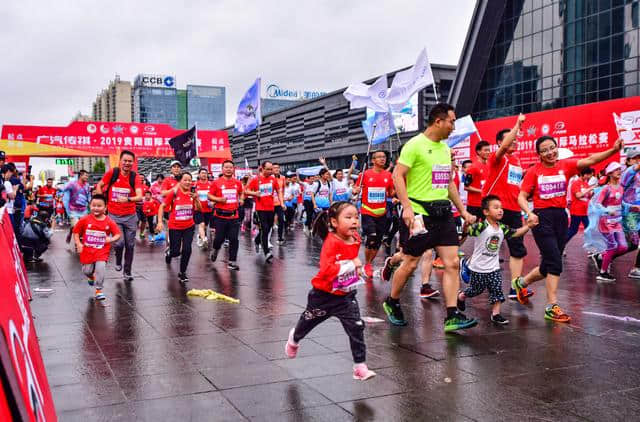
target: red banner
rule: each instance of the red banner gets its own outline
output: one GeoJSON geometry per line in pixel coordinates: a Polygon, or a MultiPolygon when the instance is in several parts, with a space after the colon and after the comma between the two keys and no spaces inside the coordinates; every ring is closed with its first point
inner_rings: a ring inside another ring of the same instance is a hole
{"type": "MultiPolygon", "coordinates": [[[[640,97],[620,99],[527,114],[526,119],[518,136],[518,151],[520,159],[524,168],[539,161],[535,149],[535,141],[541,136],[546,135],[553,136],[558,143],[558,147],[570,149],[574,154],[574,158],[582,158],[599,151],[609,148],[618,137],[622,136],[625,142],[625,149],[640,145],[640,97]],[[624,130],[614,122],[614,113],[621,117],[621,121],[628,125],[624,130]]],[[[495,136],[500,130],[512,128],[516,121],[516,116],[476,122],[476,126],[482,138],[495,145],[495,136]]],[[[471,139],[470,148],[471,155],[475,157],[474,149],[479,139],[477,135],[473,135],[471,139]]]]}
{"type": "MultiPolygon", "coordinates": [[[[14,236],[9,215],[0,210],[0,250],[9,252],[0,255],[0,272],[2,279],[0,286],[0,370],[5,373],[8,385],[0,385],[2,401],[13,404],[9,407],[14,409],[19,413],[6,420],[40,421],[56,421],[55,409],[36,335],[29,303],[30,291],[21,254],[14,236]]],[[[7,411],[4,405],[0,404],[0,416],[7,411]]]]}
{"type": "MultiPolygon", "coordinates": [[[[76,121],[65,127],[3,125],[0,138],[11,141],[18,140],[63,148],[69,151],[68,156],[75,152],[91,153],[100,156],[116,155],[124,149],[133,151],[137,156],[148,157],[173,157],[174,153],[168,142],[172,138],[184,132],[165,124],[137,123],[102,122],[82,122],[76,121]]],[[[199,157],[229,159],[231,155],[227,132],[219,130],[197,130],[199,157]]]]}

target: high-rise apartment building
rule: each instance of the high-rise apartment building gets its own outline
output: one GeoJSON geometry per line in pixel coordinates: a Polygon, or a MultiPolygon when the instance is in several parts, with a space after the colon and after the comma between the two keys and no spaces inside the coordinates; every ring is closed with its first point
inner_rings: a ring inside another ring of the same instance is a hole
{"type": "Polygon", "coordinates": [[[96,121],[107,121],[112,122],[116,121],[123,122],[131,122],[132,114],[132,90],[131,83],[127,81],[121,81],[117,74],[115,79],[110,82],[107,88],[101,91],[94,102],[92,108],[92,118],[96,121]]]}

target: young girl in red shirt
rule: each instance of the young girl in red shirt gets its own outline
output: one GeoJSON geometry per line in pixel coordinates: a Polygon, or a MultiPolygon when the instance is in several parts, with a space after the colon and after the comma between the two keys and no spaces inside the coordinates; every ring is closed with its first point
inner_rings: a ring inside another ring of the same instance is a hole
{"type": "Polygon", "coordinates": [[[286,355],[290,358],[295,358],[299,348],[299,342],[320,323],[333,316],[339,319],[349,337],[354,363],[353,378],[359,380],[366,380],[376,375],[373,371],[369,370],[365,362],[366,348],[364,341],[364,323],[360,316],[359,307],[356,297],[356,286],[364,283],[360,277],[362,270],[362,263],[358,257],[361,241],[358,231],[359,215],[355,206],[347,202],[336,202],[319,216],[314,226],[314,232],[324,239],[320,260],[320,270],[311,281],[313,287],[309,293],[307,306],[295,327],[291,329],[285,348],[286,355]]]}

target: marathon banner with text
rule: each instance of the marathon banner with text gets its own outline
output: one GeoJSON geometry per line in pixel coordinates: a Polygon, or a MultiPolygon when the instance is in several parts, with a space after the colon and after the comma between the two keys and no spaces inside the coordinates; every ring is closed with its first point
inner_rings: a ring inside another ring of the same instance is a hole
{"type": "Polygon", "coordinates": [[[45,421],[57,421],[55,409],[40,350],[29,304],[30,290],[25,269],[20,251],[14,236],[10,219],[4,209],[0,209],[0,250],[7,251],[0,256],[0,272],[3,276],[0,285],[0,368],[7,383],[0,383],[0,396],[7,406],[0,405],[0,420],[45,421]],[[10,413],[9,418],[5,413],[10,413]]]}
{"type": "MultiPolygon", "coordinates": [[[[518,151],[522,166],[526,168],[539,161],[535,148],[535,140],[544,135],[553,136],[559,147],[571,150],[577,159],[609,148],[620,135],[624,141],[623,158],[628,148],[640,148],[640,97],[626,98],[544,111],[527,114],[518,136],[518,151]],[[617,126],[614,114],[619,117],[617,126]]],[[[496,149],[495,140],[496,135],[500,130],[513,128],[517,115],[496,119],[475,122],[481,138],[491,143],[494,150],[496,149]]],[[[477,134],[472,135],[467,150],[459,155],[470,155],[475,158],[474,147],[480,139],[477,134]]]]}
{"type": "MultiPolygon", "coordinates": [[[[174,157],[174,152],[168,141],[186,131],[175,129],[166,124],[136,123],[102,122],[82,122],[76,121],[65,127],[41,126],[3,125],[0,139],[11,141],[31,142],[55,148],[57,154],[64,153],[72,157],[75,153],[83,155],[90,153],[97,156],[118,155],[121,150],[132,150],[137,156],[146,157],[174,157]]],[[[228,135],[226,131],[218,130],[197,130],[198,137],[197,141],[198,155],[202,158],[208,158],[231,159],[231,151],[229,147],[228,135]]],[[[14,148],[24,144],[20,142],[16,142],[14,148]]]]}

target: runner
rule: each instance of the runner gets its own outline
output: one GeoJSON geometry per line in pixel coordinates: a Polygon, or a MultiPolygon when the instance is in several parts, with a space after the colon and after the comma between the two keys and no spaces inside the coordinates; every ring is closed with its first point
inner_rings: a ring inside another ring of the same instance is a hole
{"type": "Polygon", "coordinates": [[[356,163],[357,158],[354,154],[352,157],[352,162],[348,170],[346,178],[342,169],[337,169],[333,175],[332,186],[332,199],[334,202],[343,201],[350,201],[352,194],[350,184],[351,177],[356,163]]]}
{"type": "Polygon", "coordinates": [[[361,213],[363,233],[366,237],[365,244],[365,259],[364,272],[370,282],[373,277],[372,263],[380,247],[387,228],[386,204],[387,197],[391,197],[395,194],[392,175],[385,169],[386,161],[385,151],[377,150],[371,153],[372,168],[365,171],[359,178],[353,191],[355,196],[362,192],[362,202],[361,213]]]}
{"type": "MultiPolygon", "coordinates": [[[[516,153],[518,146],[517,135],[523,123],[526,119],[524,115],[520,113],[512,130],[504,129],[498,132],[496,139],[498,150],[490,155],[487,164],[489,169],[487,179],[490,183],[485,183],[482,192],[483,197],[493,194],[500,198],[503,209],[502,223],[516,230],[523,226],[522,216],[518,200],[523,171],[518,157],[516,153]]],[[[523,260],[527,253],[522,237],[511,237],[506,240],[510,254],[509,263],[511,281],[522,275],[523,265],[523,260]]],[[[512,289],[509,294],[509,299],[516,300],[516,292],[512,289]]],[[[534,293],[530,291],[524,292],[529,295],[534,293]]]]}
{"type": "Polygon", "coordinates": [[[261,166],[261,170],[259,175],[250,181],[245,192],[248,195],[252,195],[256,197],[256,210],[258,217],[260,229],[254,241],[257,254],[261,244],[266,262],[271,263],[273,256],[269,247],[269,235],[274,223],[274,207],[273,194],[277,191],[281,203],[283,202],[282,193],[276,180],[272,175],[273,169],[273,164],[269,161],[265,161],[261,166]]]}
{"type": "Polygon", "coordinates": [[[209,227],[213,228],[213,220],[212,222],[213,212],[212,205],[208,199],[208,195],[211,189],[213,182],[209,182],[209,174],[206,168],[200,168],[198,174],[198,179],[195,183],[195,192],[196,192],[201,205],[201,210],[195,212],[194,220],[196,225],[198,226],[197,245],[199,247],[208,247],[207,230],[209,227]]]}
{"type": "Polygon", "coordinates": [[[298,204],[298,201],[301,190],[300,184],[298,183],[296,174],[291,172],[287,174],[289,180],[285,188],[283,196],[285,201],[286,209],[285,222],[286,220],[286,229],[289,230],[293,229],[295,220],[295,216],[298,204]]]}
{"type": "Polygon", "coordinates": [[[79,171],[77,180],[69,182],[65,187],[63,191],[63,200],[64,208],[69,219],[70,226],[66,241],[68,243],[71,241],[72,229],[79,219],[88,214],[88,209],[90,194],[90,188],[88,183],[89,175],[85,169],[79,171]]]}
{"type": "Polygon", "coordinates": [[[140,239],[143,240],[147,224],[147,220],[144,214],[142,209],[144,197],[146,193],[150,188],[148,183],[146,179],[142,175],[138,174],[142,188],[142,195],[143,193],[142,199],[136,202],[136,212],[138,220],[139,232],[140,239]]]}
{"type": "Polygon", "coordinates": [[[596,185],[590,186],[589,181],[595,172],[590,168],[586,168],[581,170],[579,178],[571,183],[571,203],[569,208],[570,212],[570,225],[568,229],[566,243],[567,244],[578,231],[581,223],[584,230],[589,226],[588,209],[589,200],[593,195],[593,190],[596,185]]]}
{"type": "Polygon", "coordinates": [[[273,177],[277,180],[278,187],[277,191],[274,191],[274,225],[277,225],[278,240],[277,241],[278,245],[282,245],[285,241],[284,236],[285,221],[284,208],[284,202],[280,200],[283,196],[285,178],[280,173],[280,168],[279,164],[275,163],[273,165],[273,177]]]}
{"type": "MultiPolygon", "coordinates": [[[[244,215],[243,224],[241,230],[242,231],[248,230],[252,236],[256,234],[253,225],[253,218],[254,198],[246,196],[243,203],[244,215]]],[[[250,180],[248,175],[244,175],[242,179],[243,190],[246,190],[248,184],[250,180]]]]}
{"type": "Polygon", "coordinates": [[[165,197],[164,201],[160,206],[158,212],[158,218],[157,231],[161,233],[164,229],[162,220],[164,215],[165,209],[171,209],[168,221],[169,237],[170,250],[165,251],[165,263],[170,264],[172,258],[180,256],[180,266],[178,276],[180,282],[185,283],[190,282],[186,272],[192,251],[192,243],[195,232],[194,210],[200,210],[200,202],[195,192],[192,192],[192,178],[191,174],[187,172],[183,172],[179,178],[179,182],[165,197]]]}
{"type": "Polygon", "coordinates": [[[619,152],[623,142],[618,138],[612,148],[579,160],[571,159],[558,161],[557,141],[551,136],[542,136],[535,141],[536,150],[541,162],[529,169],[523,181],[518,200],[521,208],[536,227],[532,231],[541,256],[540,265],[523,277],[516,278],[511,284],[516,291],[518,301],[523,304],[529,303],[524,289],[531,283],[546,279],[547,303],[543,318],[558,322],[570,322],[571,318],[557,305],[557,289],[560,275],[562,271],[562,253],[566,243],[568,222],[566,210],[567,194],[567,180],[581,170],[599,163],[619,152]],[[534,211],[530,211],[528,199],[531,195],[533,199],[534,211]]]}
{"type": "MultiPolygon", "coordinates": [[[[629,167],[624,171],[621,181],[624,190],[623,199],[623,226],[624,230],[628,235],[632,244],[639,245],[640,219],[640,149],[633,149],[627,152],[627,156],[629,161],[629,167]]],[[[628,277],[636,279],[640,279],[640,248],[636,256],[634,267],[629,271],[628,277]]]]}
{"type": "Polygon", "coordinates": [[[156,225],[154,220],[158,213],[159,204],[153,199],[151,190],[145,191],[144,199],[142,207],[142,212],[146,219],[149,232],[149,240],[154,243],[155,240],[155,227],[156,225]]]}
{"type": "Polygon", "coordinates": [[[55,230],[54,206],[55,196],[57,191],[55,187],[53,187],[53,178],[47,178],[45,186],[41,186],[37,192],[38,203],[37,203],[39,211],[46,211],[50,217],[51,225],[51,231],[55,230]]]}
{"type": "Polygon", "coordinates": [[[319,175],[319,179],[314,183],[312,193],[311,200],[313,205],[313,209],[315,213],[327,210],[330,206],[332,202],[331,193],[332,187],[331,178],[331,174],[328,168],[325,167],[320,170],[319,175]]]}
{"type": "Polygon", "coordinates": [[[215,203],[214,213],[215,235],[212,247],[210,258],[212,262],[216,261],[220,249],[226,238],[229,242],[229,257],[228,268],[232,270],[240,270],[237,261],[237,256],[239,244],[238,238],[240,225],[239,218],[239,209],[243,203],[243,187],[241,182],[234,177],[235,173],[234,163],[230,160],[225,160],[222,165],[223,176],[213,181],[207,198],[215,203]]]}
{"type": "MultiPolygon", "coordinates": [[[[182,165],[178,160],[173,160],[170,164],[170,176],[166,177],[163,181],[161,187],[161,193],[160,203],[163,203],[165,198],[178,183],[181,176],[182,170],[182,165]]],[[[167,231],[165,234],[167,244],[166,248],[165,253],[169,250],[170,242],[168,230],[168,225],[166,225],[167,231]]],[[[169,218],[170,208],[166,208],[164,212],[164,218],[163,223],[167,222],[169,218]]]]}
{"type": "Polygon", "coordinates": [[[122,236],[114,245],[114,249],[116,261],[115,268],[117,272],[123,269],[122,260],[124,251],[124,265],[123,278],[125,282],[133,281],[132,266],[134,254],[136,231],[137,227],[136,202],[142,198],[142,186],[140,179],[132,169],[135,159],[135,153],[124,149],[120,155],[119,167],[113,168],[106,172],[101,181],[96,185],[96,193],[105,195],[107,199],[107,209],[110,217],[119,227],[122,236]]]}
{"type": "Polygon", "coordinates": [[[314,195],[314,185],[316,180],[316,176],[307,176],[303,184],[303,201],[304,211],[306,218],[304,227],[304,231],[305,235],[309,236],[310,234],[313,221],[314,213],[314,205],[312,199],[314,195]]]}
{"type": "Polygon", "coordinates": [[[475,151],[478,159],[466,170],[464,180],[464,189],[467,193],[467,211],[480,220],[484,218],[481,203],[483,195],[482,190],[489,175],[488,159],[491,154],[490,144],[486,141],[482,140],[475,145],[475,151]]]}
{"type": "Polygon", "coordinates": [[[162,196],[162,185],[164,180],[164,176],[162,174],[158,174],[155,181],[151,184],[150,189],[150,190],[152,194],[152,198],[157,202],[159,206],[163,199],[162,196]]]}
{"type": "Polygon", "coordinates": [[[453,130],[456,118],[453,107],[447,104],[439,103],[430,110],[427,129],[407,142],[403,148],[393,175],[397,195],[403,206],[403,222],[410,236],[403,251],[404,258],[399,268],[394,272],[390,294],[384,302],[382,307],[393,325],[406,325],[399,299],[406,282],[416,268],[420,258],[427,249],[435,248],[445,265],[442,284],[447,311],[444,326],[445,332],[469,328],[477,324],[477,320],[468,318],[456,309],[457,301],[456,295],[459,288],[458,267],[458,235],[451,211],[451,201],[460,211],[467,224],[475,223],[475,218],[465,210],[455,186],[452,182],[451,153],[448,146],[441,141],[447,139],[453,130]]]}

